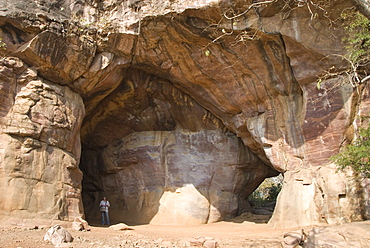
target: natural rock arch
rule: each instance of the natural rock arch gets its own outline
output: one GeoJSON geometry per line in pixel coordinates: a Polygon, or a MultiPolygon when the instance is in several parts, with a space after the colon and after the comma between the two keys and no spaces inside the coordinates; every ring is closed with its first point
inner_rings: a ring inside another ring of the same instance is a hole
{"type": "Polygon", "coordinates": [[[81,168],[84,173],[84,203],[87,220],[97,218],[99,213],[97,208],[102,195],[106,194],[112,202],[111,217],[117,220],[134,223],[177,224],[197,224],[229,219],[244,211],[251,210],[245,198],[267,177],[277,175],[277,171],[265,164],[246,147],[236,135],[228,131],[220,120],[203,108],[189,96],[176,88],[169,82],[136,69],[129,69],[123,82],[85,123],[82,129],[82,141],[83,147],[81,168]]]}
{"type": "Polygon", "coordinates": [[[230,6],[240,12],[246,8],[244,2],[194,1],[192,7],[179,0],[164,5],[161,1],[150,1],[136,6],[129,1],[99,1],[88,3],[61,1],[42,4],[34,1],[24,1],[20,4],[3,3],[7,10],[1,16],[1,37],[7,45],[7,58],[2,60],[1,83],[1,173],[2,202],[11,203],[0,205],[1,214],[22,218],[38,217],[71,220],[83,214],[81,198],[81,173],[77,166],[80,160],[80,126],[83,148],[81,167],[85,174],[85,209],[90,214],[89,205],[96,203],[99,192],[111,193],[113,188],[131,188],[132,183],[121,184],[117,178],[129,179],[121,173],[131,174],[141,183],[132,189],[112,194],[117,207],[112,213],[122,220],[132,214],[143,214],[139,222],[184,222],[165,218],[166,212],[158,206],[161,196],[168,206],[183,199],[182,195],[194,196],[200,207],[192,214],[188,206],[182,208],[192,218],[202,223],[228,218],[244,209],[242,198],[265,177],[274,175],[278,171],[284,173],[284,185],[271,223],[277,226],[296,226],[320,223],[338,223],[362,219],[362,214],[357,205],[363,206],[360,184],[336,173],[328,158],[338,150],[340,143],[349,135],[354,116],[368,105],[366,90],[360,106],[350,86],[332,87],[342,80],[336,77],[322,82],[320,90],[316,86],[316,77],[328,68],[342,65],[342,61],[326,55],[343,53],[341,40],[343,28],[334,22],[344,8],[352,6],[350,2],[337,0],[326,8],[332,12],[322,15],[319,9],[314,19],[306,5],[290,9],[278,2],[268,6],[261,6],[233,20],[221,19],[230,6]],[[236,189],[226,189],[219,178],[214,183],[208,173],[220,176],[219,168],[240,177],[236,189]],[[143,166],[144,161],[153,167],[145,177],[130,168],[143,166]],[[185,168],[198,170],[200,163],[206,171],[202,180],[195,178],[198,173],[180,171],[185,168]],[[236,173],[247,169],[247,164],[259,165],[252,173],[236,173]],[[157,173],[156,182],[145,188],[151,173],[157,173]],[[25,192],[30,196],[20,203],[17,198],[25,192]],[[183,177],[177,180],[169,167],[183,177]],[[139,199],[133,199],[132,192],[140,193],[139,199]],[[234,203],[227,209],[224,199],[234,203]],[[126,215],[119,212],[118,206],[125,208],[126,215]],[[146,210],[145,201],[153,203],[146,210]],[[218,152],[212,154],[205,146],[218,152]],[[41,206],[46,198],[50,204],[41,206]],[[93,173],[108,173],[99,177],[93,173]],[[236,155],[226,157],[223,152],[236,155]],[[250,187],[239,187],[247,183],[250,187]]]}

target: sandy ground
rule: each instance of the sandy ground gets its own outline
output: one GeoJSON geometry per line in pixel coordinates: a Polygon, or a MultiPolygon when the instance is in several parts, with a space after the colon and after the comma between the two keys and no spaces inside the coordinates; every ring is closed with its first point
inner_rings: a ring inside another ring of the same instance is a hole
{"type": "MultiPolygon", "coordinates": [[[[281,243],[283,236],[288,230],[282,230],[272,229],[265,224],[254,222],[242,217],[239,217],[232,220],[210,224],[193,226],[166,226],[142,225],[130,226],[135,230],[116,231],[106,226],[100,226],[90,223],[91,227],[91,231],[77,231],[67,227],[67,229],[74,238],[73,242],[63,244],[63,247],[77,248],[84,247],[104,248],[115,247],[131,247],[135,248],[148,247],[194,247],[194,242],[206,238],[209,240],[215,240],[220,247],[267,247],[271,248],[276,247],[281,247],[281,243]]],[[[43,238],[49,227],[44,225],[44,227],[27,224],[18,224],[0,223],[0,247],[22,248],[31,247],[55,247],[48,241],[44,241],[43,238]]]]}

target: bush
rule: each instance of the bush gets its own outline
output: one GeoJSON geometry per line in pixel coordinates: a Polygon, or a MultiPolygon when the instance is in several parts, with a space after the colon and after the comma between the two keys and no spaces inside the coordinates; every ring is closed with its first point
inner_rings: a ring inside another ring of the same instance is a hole
{"type": "Polygon", "coordinates": [[[254,206],[259,207],[263,206],[269,203],[275,202],[280,191],[281,191],[282,185],[282,176],[277,176],[279,177],[272,178],[268,178],[248,197],[248,201],[252,203],[254,206]]]}
{"type": "Polygon", "coordinates": [[[340,153],[336,155],[331,157],[332,161],[337,164],[338,170],[343,171],[348,167],[352,168],[356,176],[358,176],[361,174],[370,179],[370,126],[368,127],[359,129],[359,135],[357,139],[353,143],[346,146],[340,153]]]}
{"type": "Polygon", "coordinates": [[[342,16],[345,22],[345,28],[347,32],[347,37],[343,40],[348,44],[346,47],[348,53],[347,55],[348,59],[356,63],[362,62],[363,63],[368,61],[370,56],[370,20],[368,19],[359,12],[350,12],[348,13],[343,13],[342,16]]]}

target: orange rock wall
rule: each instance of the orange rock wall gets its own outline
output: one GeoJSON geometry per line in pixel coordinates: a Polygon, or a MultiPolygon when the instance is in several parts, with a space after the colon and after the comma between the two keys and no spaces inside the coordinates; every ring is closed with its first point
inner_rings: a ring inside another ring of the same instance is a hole
{"type": "MultiPolygon", "coordinates": [[[[236,199],[243,199],[258,186],[262,177],[268,177],[280,172],[284,174],[284,183],[271,224],[278,226],[294,226],[324,223],[340,223],[363,219],[362,213],[368,201],[362,201],[363,185],[336,171],[329,158],[338,151],[342,143],[353,138],[357,115],[366,112],[367,93],[360,96],[340,76],[323,81],[319,90],[317,86],[317,78],[329,69],[339,72],[347,66],[336,54],[345,54],[341,38],[345,36],[340,15],[343,10],[352,6],[351,1],[338,0],[317,4],[280,1],[248,9],[251,3],[243,1],[138,1],[94,1],[90,2],[54,1],[43,2],[27,0],[17,3],[0,1],[4,9],[0,14],[1,37],[7,48],[4,52],[7,58],[1,60],[0,76],[0,124],[1,146],[0,152],[1,208],[2,214],[23,218],[35,216],[70,220],[83,214],[81,191],[96,198],[84,198],[86,213],[93,214],[98,197],[127,187],[116,178],[130,178],[124,171],[150,153],[150,149],[139,154],[132,150],[126,150],[129,161],[116,154],[106,156],[119,159],[113,163],[101,157],[129,137],[147,132],[169,132],[185,139],[191,134],[207,134],[201,142],[211,142],[214,137],[228,140],[229,134],[237,139],[233,145],[225,144],[225,152],[237,143],[241,146],[232,161],[237,161],[245,150],[254,154],[239,179],[225,181],[234,186],[238,180],[246,183],[239,191],[222,198],[223,203],[216,207],[210,197],[201,195],[209,215],[214,211],[227,217],[244,210],[245,204],[236,199]],[[221,210],[227,201],[237,204],[233,208],[221,210]],[[86,180],[80,181],[83,172],[86,180]]],[[[220,153],[194,163],[200,177],[208,177],[211,172],[223,177],[219,169],[230,163],[219,158],[220,153]],[[200,171],[203,162],[207,164],[209,171],[200,171]],[[214,159],[221,163],[217,166],[213,164],[214,159]]],[[[213,145],[206,144],[189,151],[189,158],[212,153],[213,145]]],[[[125,201],[140,204],[118,193],[112,193],[115,206],[123,206],[125,201]]],[[[159,223],[165,222],[165,211],[158,209],[158,216],[148,207],[148,215],[159,223]]],[[[173,191],[162,199],[173,208],[173,191]]],[[[123,219],[133,210],[117,214],[121,210],[112,208],[113,213],[123,219]]],[[[191,174],[191,166],[187,164],[180,168],[191,174]]],[[[178,175],[183,181],[188,175],[182,172],[178,175]]],[[[204,223],[206,218],[201,217],[196,221],[204,223]]],[[[223,192],[223,186],[212,193],[223,192]]],[[[162,201],[154,194],[155,202],[162,201]]],[[[177,144],[182,149],[182,138],[177,144]]],[[[145,192],[145,186],[136,192],[145,192]]],[[[165,184],[159,191],[166,191],[165,184]]],[[[187,208],[183,212],[193,211],[187,208]]]]}

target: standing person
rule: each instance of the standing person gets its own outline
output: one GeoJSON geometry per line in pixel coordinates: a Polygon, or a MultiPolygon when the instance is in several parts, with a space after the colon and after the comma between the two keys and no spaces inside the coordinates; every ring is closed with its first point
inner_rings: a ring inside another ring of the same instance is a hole
{"type": "Polygon", "coordinates": [[[106,225],[104,224],[110,225],[110,222],[108,213],[108,209],[110,206],[110,204],[106,197],[104,195],[102,202],[101,200],[99,207],[100,205],[100,209],[102,217],[102,225],[106,225]]]}

